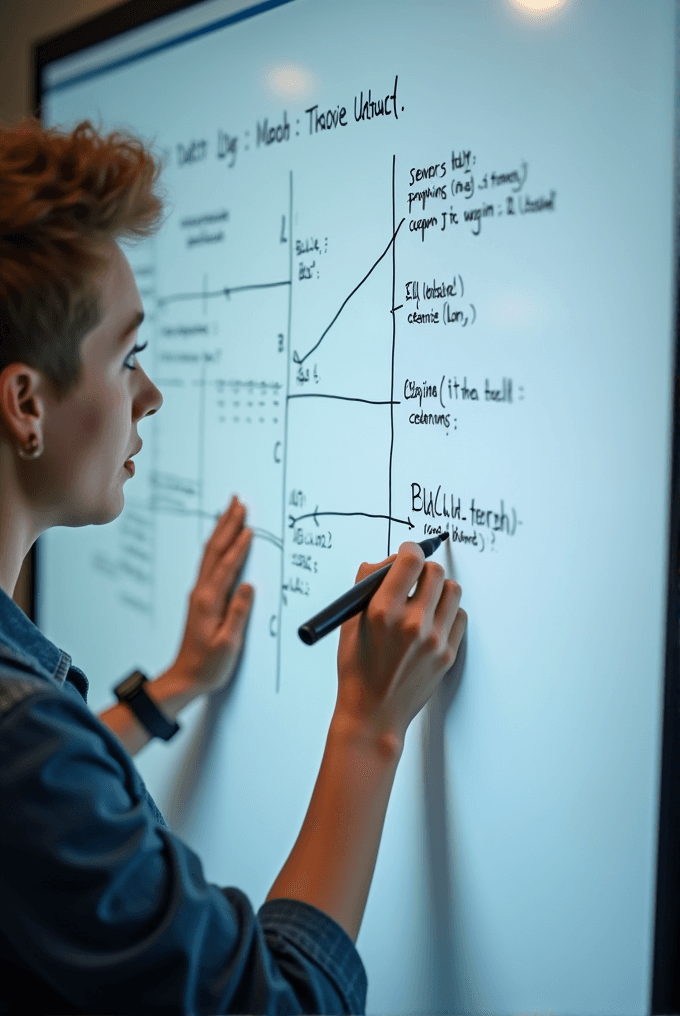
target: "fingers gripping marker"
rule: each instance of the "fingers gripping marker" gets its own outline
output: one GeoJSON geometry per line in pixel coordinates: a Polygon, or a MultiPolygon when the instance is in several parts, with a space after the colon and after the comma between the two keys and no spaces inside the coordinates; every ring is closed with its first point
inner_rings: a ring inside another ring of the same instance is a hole
{"type": "MultiPolygon", "coordinates": [[[[363,610],[368,604],[392,566],[392,562],[363,579],[317,614],[310,619],[298,629],[298,635],[305,644],[311,645],[343,623],[363,610]]],[[[448,539],[448,531],[418,543],[426,558],[432,555],[442,542],[448,539]]]]}

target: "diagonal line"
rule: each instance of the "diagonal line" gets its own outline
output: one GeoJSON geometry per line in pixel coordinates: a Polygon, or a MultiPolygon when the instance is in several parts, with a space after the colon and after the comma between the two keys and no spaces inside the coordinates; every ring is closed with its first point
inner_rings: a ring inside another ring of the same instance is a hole
{"type": "Polygon", "coordinates": [[[380,262],[386,255],[395,241],[397,235],[405,219],[403,217],[386,248],[364,277],[345,299],[336,314],[315,345],[301,358],[294,362],[302,364],[319,346],[330,329],[334,324],[347,303],[363,284],[364,284],[380,262]]]}
{"type": "Polygon", "coordinates": [[[282,549],[283,541],[274,534],[267,530],[256,527],[251,527],[254,536],[259,537],[268,541],[275,545],[278,549],[282,549]]]}

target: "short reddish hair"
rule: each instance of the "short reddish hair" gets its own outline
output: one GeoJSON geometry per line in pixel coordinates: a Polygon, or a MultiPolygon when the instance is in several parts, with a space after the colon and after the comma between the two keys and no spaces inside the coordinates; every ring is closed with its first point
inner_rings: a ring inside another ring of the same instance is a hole
{"type": "Polygon", "coordinates": [[[154,191],[163,163],[139,138],[120,130],[104,136],[86,119],[69,132],[43,126],[36,117],[25,117],[12,126],[0,122],[0,371],[18,361],[41,371],[49,379],[59,402],[73,392],[80,379],[80,340],[100,322],[102,315],[95,277],[108,261],[97,249],[105,241],[151,237],[161,228],[165,197],[154,191]]]}

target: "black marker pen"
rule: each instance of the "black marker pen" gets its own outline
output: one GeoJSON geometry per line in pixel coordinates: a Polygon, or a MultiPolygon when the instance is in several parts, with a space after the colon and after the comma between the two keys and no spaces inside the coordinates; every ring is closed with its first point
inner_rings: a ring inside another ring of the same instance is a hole
{"type": "MultiPolygon", "coordinates": [[[[363,579],[300,627],[297,632],[302,641],[311,645],[365,608],[392,566],[392,562],[363,579]]],[[[449,538],[448,532],[444,532],[417,544],[422,548],[426,558],[432,555],[442,542],[449,538]]]]}

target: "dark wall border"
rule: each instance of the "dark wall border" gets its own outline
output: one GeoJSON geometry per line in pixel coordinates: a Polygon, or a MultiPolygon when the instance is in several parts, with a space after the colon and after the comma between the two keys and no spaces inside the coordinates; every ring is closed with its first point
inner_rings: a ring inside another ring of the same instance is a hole
{"type": "Polygon", "coordinates": [[[680,251],[680,83],[678,76],[680,45],[680,2],[675,2],[675,49],[676,53],[674,155],[674,247],[675,299],[674,313],[675,347],[673,376],[672,457],[670,468],[669,540],[664,701],[657,865],[657,878],[651,1012],[653,1016],[680,1013],[680,269],[679,261],[680,251]]]}

